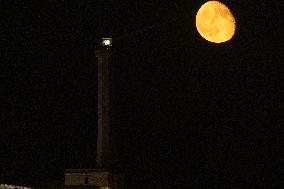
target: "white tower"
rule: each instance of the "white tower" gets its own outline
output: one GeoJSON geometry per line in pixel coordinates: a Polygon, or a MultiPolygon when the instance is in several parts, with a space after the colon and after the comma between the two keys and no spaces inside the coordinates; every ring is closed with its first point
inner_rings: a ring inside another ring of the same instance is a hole
{"type": "Polygon", "coordinates": [[[103,38],[101,44],[100,48],[95,51],[96,56],[98,61],[98,118],[97,141],[97,153],[96,162],[98,168],[108,168],[110,159],[110,128],[109,121],[110,117],[109,90],[109,67],[111,59],[111,49],[112,43],[111,38],[103,38]]]}

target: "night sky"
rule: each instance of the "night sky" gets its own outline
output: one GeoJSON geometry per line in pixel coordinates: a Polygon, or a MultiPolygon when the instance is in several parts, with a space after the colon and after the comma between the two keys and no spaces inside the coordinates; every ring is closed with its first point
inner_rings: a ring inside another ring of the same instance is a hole
{"type": "Polygon", "coordinates": [[[0,82],[0,182],[19,184],[34,186],[55,180],[63,182],[64,168],[95,168],[97,112],[97,73],[96,58],[94,52],[100,37],[109,36],[114,37],[113,60],[111,71],[111,123],[113,137],[116,141],[116,171],[124,173],[130,188],[214,188],[223,186],[227,188],[281,188],[280,169],[283,135],[281,124],[283,127],[283,84],[283,35],[280,30],[283,20],[280,14],[283,9],[282,1],[246,0],[221,1],[230,7],[237,23],[236,33],[231,41],[223,44],[210,43],[201,38],[195,28],[195,15],[198,9],[205,1],[173,1],[141,0],[137,1],[117,0],[100,1],[66,0],[50,0],[45,2],[11,1],[1,1],[0,18],[0,82]]]}

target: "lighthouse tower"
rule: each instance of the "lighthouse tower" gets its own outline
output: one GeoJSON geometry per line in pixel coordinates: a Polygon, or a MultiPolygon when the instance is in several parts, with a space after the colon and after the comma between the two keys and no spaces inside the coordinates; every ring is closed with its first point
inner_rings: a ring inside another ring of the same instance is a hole
{"type": "Polygon", "coordinates": [[[110,71],[112,44],[112,38],[102,38],[102,40],[99,47],[96,49],[95,54],[97,58],[98,74],[98,115],[97,138],[97,146],[96,165],[96,169],[65,169],[65,189],[124,189],[125,187],[121,175],[111,172],[111,163],[110,163],[112,159],[111,155],[110,118],[110,85],[110,71]]]}
{"type": "Polygon", "coordinates": [[[109,69],[111,58],[111,54],[112,38],[102,38],[101,46],[94,52],[97,58],[98,70],[98,126],[97,133],[98,131],[97,138],[97,153],[96,162],[98,168],[108,168],[111,154],[110,149],[110,127],[109,123],[110,115],[110,110],[109,105],[110,107],[109,88],[109,69]]]}

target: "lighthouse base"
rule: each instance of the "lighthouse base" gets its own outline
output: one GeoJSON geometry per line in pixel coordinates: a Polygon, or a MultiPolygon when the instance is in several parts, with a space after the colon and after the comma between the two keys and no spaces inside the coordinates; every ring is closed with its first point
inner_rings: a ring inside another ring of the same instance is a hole
{"type": "Polygon", "coordinates": [[[64,189],[125,189],[125,186],[123,181],[123,177],[117,174],[115,174],[103,169],[66,169],[65,172],[65,184],[64,189]]]}

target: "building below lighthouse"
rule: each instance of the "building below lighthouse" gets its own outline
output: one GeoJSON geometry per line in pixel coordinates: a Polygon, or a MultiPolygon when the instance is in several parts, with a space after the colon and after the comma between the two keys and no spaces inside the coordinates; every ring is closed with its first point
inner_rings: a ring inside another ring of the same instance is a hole
{"type": "Polygon", "coordinates": [[[65,189],[123,189],[125,188],[122,175],[111,173],[110,171],[101,169],[66,169],[65,172],[65,189]]]}

